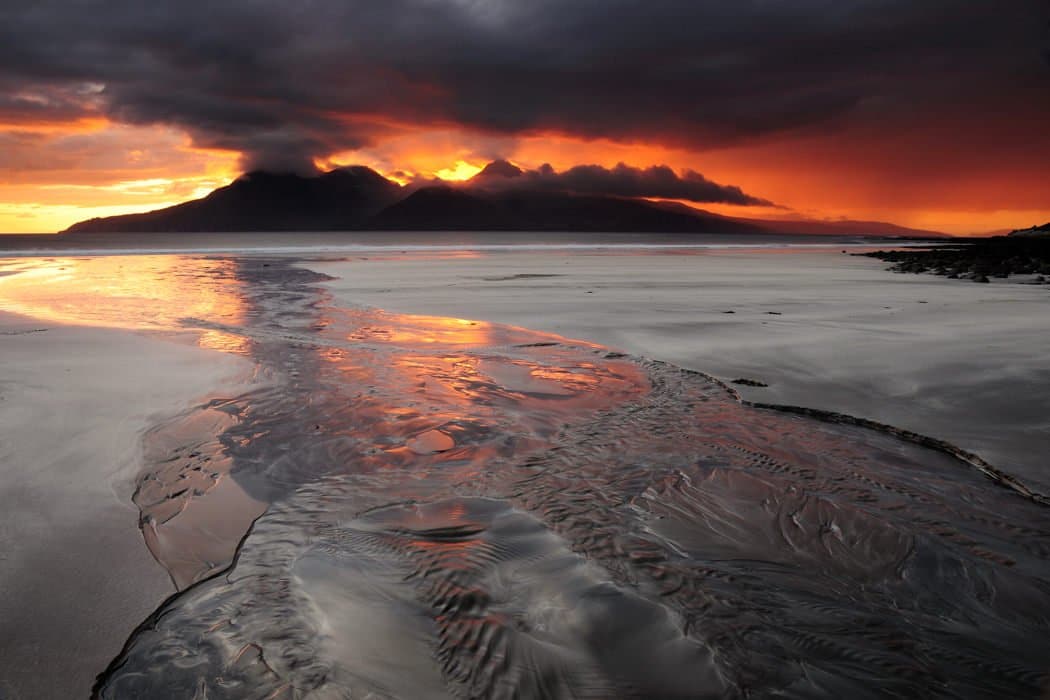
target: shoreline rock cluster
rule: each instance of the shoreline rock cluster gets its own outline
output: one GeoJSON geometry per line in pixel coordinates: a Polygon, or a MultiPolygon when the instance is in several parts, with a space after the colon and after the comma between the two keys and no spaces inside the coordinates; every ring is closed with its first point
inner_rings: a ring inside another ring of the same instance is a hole
{"type": "Polygon", "coordinates": [[[1014,275],[1035,275],[1033,283],[1050,285],[1050,238],[1040,237],[995,237],[936,247],[902,250],[882,250],[858,254],[892,263],[889,270],[902,273],[931,273],[953,279],[968,279],[980,283],[988,283],[991,278],[1008,278],[1014,275]]]}

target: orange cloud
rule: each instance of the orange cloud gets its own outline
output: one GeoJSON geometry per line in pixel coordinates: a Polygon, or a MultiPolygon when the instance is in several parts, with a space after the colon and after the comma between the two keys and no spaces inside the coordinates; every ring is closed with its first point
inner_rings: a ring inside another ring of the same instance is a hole
{"type": "Polygon", "coordinates": [[[86,218],[147,211],[203,196],[237,176],[237,153],[195,148],[186,134],[168,127],[140,127],[116,124],[95,118],[70,122],[0,126],[0,144],[5,156],[0,162],[0,233],[54,232],[86,218]]]}

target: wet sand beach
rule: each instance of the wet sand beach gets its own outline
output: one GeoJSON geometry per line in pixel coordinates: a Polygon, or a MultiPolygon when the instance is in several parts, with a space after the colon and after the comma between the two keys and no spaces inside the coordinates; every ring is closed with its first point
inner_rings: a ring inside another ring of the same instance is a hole
{"type": "Polygon", "coordinates": [[[146,550],[136,525],[139,513],[130,499],[141,470],[142,432],[164,416],[182,412],[242,367],[233,357],[112,329],[67,326],[0,312],[0,623],[0,698],[57,698],[86,697],[96,675],[118,651],[131,630],[172,592],[171,579],[146,550]]]}
{"type": "Polygon", "coordinates": [[[748,400],[815,408],[858,416],[943,439],[978,454],[1050,492],[1050,468],[1044,456],[1050,437],[1050,366],[1044,351],[1050,333],[1049,290],[999,279],[987,286],[929,276],[890,274],[882,261],[855,257],[831,246],[820,252],[789,250],[731,250],[631,256],[629,265],[614,250],[603,254],[522,253],[513,255],[459,256],[435,260],[371,255],[310,267],[338,278],[326,284],[341,302],[373,305],[386,310],[465,317],[512,324],[588,340],[711,374],[724,380],[753,379],[768,387],[734,386],[748,400]]]}
{"type": "MultiPolygon", "coordinates": [[[[490,254],[481,262],[468,253],[364,256],[330,262],[248,255],[75,258],[19,263],[38,277],[5,277],[6,328],[4,418],[8,503],[36,493],[33,509],[4,521],[45,563],[24,555],[4,576],[33,593],[3,598],[2,627],[28,629],[15,649],[27,663],[0,667],[11,697],[85,697],[94,663],[97,697],[564,697],[837,697],[845,696],[1036,697],[1046,688],[1050,602],[1050,509],[956,458],[887,433],[744,405],[720,378],[750,377],[770,387],[737,387],[747,394],[854,413],[929,434],[976,418],[949,390],[992,396],[997,382],[1045,382],[1034,345],[1044,334],[1030,308],[1039,301],[1004,285],[980,285],[981,298],[955,297],[883,272],[874,261],[823,254],[632,255],[630,270],[612,254],[490,254]],[[87,644],[74,673],[62,677],[21,670],[60,666],[87,644]],[[964,303],[982,311],[983,326],[958,334],[964,303]],[[58,481],[25,467],[32,456],[72,475],[58,481]],[[42,425],[94,440],[49,440],[42,425]],[[1013,375],[988,360],[1004,351],[1013,375]],[[1010,349],[994,345],[994,334],[1012,334],[1010,349]]],[[[1042,477],[1023,445],[1012,452],[976,431],[965,448],[1014,460],[1016,477],[1037,490],[1042,477]]],[[[1038,397],[1018,394],[1018,413],[1038,429],[1038,397]]],[[[1008,423],[987,403],[988,435],[1008,423]]]]}

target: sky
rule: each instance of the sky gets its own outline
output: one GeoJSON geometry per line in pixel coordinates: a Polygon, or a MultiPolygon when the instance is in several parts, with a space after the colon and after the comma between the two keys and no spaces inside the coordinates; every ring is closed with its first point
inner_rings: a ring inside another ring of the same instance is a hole
{"type": "Polygon", "coordinates": [[[435,0],[207,0],[5,0],[0,6],[0,232],[51,232],[89,217],[149,210],[198,197],[251,169],[303,172],[360,163],[401,181],[423,178],[465,179],[496,158],[539,172],[545,163],[562,174],[580,166],[600,166],[595,172],[654,172],[710,184],[711,200],[692,198],[690,204],[721,213],[755,217],[877,220],[965,235],[1050,222],[1050,4],[1044,0],[435,0]]]}

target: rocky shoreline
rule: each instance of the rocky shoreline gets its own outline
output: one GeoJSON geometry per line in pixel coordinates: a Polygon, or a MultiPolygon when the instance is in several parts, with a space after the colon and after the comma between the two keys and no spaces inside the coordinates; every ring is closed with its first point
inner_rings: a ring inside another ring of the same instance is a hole
{"type": "Polygon", "coordinates": [[[1003,236],[969,241],[927,248],[900,250],[882,250],[856,254],[892,263],[890,271],[904,273],[929,273],[944,276],[951,279],[968,279],[980,283],[988,283],[991,278],[1008,278],[1015,275],[1034,275],[1031,284],[1050,284],[1050,238],[1038,237],[1007,237],[1003,236]]]}

